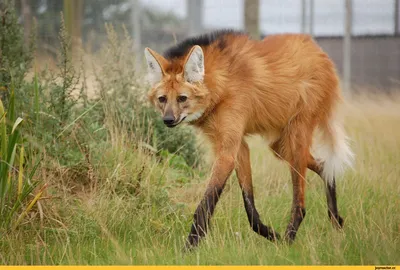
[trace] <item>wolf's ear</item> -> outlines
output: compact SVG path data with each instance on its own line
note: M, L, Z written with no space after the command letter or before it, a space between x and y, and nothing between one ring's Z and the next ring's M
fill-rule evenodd
M165 58L149 48L145 48L145 51L144 51L148 68L147 80L152 86L161 81L162 78L164 74L164 71L163 66L165 66L167 62Z
M185 62L184 67L184 77L186 81L191 82L199 82L203 81L205 72L204 63L204 56L203 51L201 47L197 45L193 46L188 55Z

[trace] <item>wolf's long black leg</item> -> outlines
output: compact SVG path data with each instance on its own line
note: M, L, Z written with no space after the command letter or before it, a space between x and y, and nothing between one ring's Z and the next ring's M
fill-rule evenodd
M317 164L314 159L314 158L311 157L311 159L308 164L308 168L318 174L324 182L327 201L328 211L328 217L337 228L342 228L344 224L344 220L343 219L339 214L337 205L336 184L335 177L330 181L324 178L322 173L323 169L323 164L321 165Z
M214 211L219 198L225 185L226 181L230 175L234 168L235 164L235 160L234 155L226 153L219 153L217 159L215 160L212 173L211 178L206 191L202 199L195 212L194 216L194 220L191 229L190 233L187 240L186 247L190 249L192 247L197 246L202 237L204 237L208 231L209 221Z
M236 169L236 173L238 177L240 186L242 190L242 194L245 208L250 225L254 231L269 240L273 241L279 239L280 236L274 230L263 224L261 220L258 212L255 206L253 191L251 169L250 161L249 150L247 143L243 141L238 154L237 164Z
M205 193L202 200L198 206L194 214L194 219L189 236L187 242L187 248L196 247L203 236L204 237L208 231L209 221L215 209L215 207L221 194L223 189L223 185L221 186L209 187Z

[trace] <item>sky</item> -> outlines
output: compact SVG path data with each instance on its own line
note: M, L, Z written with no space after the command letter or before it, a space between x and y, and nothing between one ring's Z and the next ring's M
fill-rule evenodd
M353 34L392 34L394 30L394 0L353 0ZM260 0L260 26L262 33L301 32L301 0ZM243 29L243 4L244 0L204 0L204 4L203 21L205 28L226 28ZM317 35L342 35L344 28L344 0L314 0L314 33ZM142 4L167 12L171 12L182 18L186 18L186 0L142 0Z

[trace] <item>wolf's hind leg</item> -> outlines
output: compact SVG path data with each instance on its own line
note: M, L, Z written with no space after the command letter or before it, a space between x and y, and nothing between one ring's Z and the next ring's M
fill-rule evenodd
M342 228L344 224L344 220L343 219L339 214L337 205L336 186L335 180L334 176L331 181L327 181L322 175L323 168L323 164L318 164L312 156L310 155L308 163L308 168L318 174L324 182L328 208L328 216L329 218L332 222L334 226L338 228Z
M305 177L309 153L309 146L311 143L312 137L312 132L306 124L297 118L292 120L290 125L284 129L280 138L270 145L276 156L286 161L290 167L293 189L293 197L290 220L285 233L285 240L290 243L294 241L298 230L306 214L305 203Z
M255 232L268 239L272 241L277 240L281 237L272 229L262 223L260 219L259 214L255 206L253 191L251 169L249 150L249 148L246 142L242 141L238 154L237 159L236 172L242 192L244 203L245 208L250 225Z

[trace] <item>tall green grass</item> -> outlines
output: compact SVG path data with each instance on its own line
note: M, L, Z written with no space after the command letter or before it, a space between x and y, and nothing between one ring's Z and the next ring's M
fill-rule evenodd
M22 31L11 8L7 15L13 18L0 32L0 42L5 41L11 29L18 38L9 41L8 47L18 49L6 56L10 59L18 59L18 64L1 67L0 88L3 92L0 115L0 200L0 259L2 263L13 263L15 258L27 258L25 254L16 252L15 244L24 242L23 246L28 247L30 240L34 239L46 246L47 241L69 241L73 216L84 218L79 212L81 196L101 195L109 202L115 196L132 199L130 208L133 212L152 207L167 205L170 201L168 194L169 184L165 183L163 176L171 173L179 178L178 185L189 182L195 164L200 160L194 148L195 138L192 132L181 129L167 131L155 112L145 103L143 86L133 68L134 60L129 36L120 37L112 27L108 27L109 40L101 51L86 62L84 56L73 58L69 51L70 38L64 26L60 31L60 46L57 69L40 71L36 66L32 78L28 79L25 70L18 67L30 65L30 57L22 58L16 56L27 52L21 42ZM95 92L88 98L86 82L90 80L86 75L90 73ZM188 142L182 146L171 138ZM16 74L21 80L12 81Z
M23 220L23 219L29 212L40 197L42 192L37 193L33 198L29 204L26 203L38 183L32 180L36 167L25 173L25 154L22 135L20 133L20 127L23 121L20 117L16 118L14 106L15 102L14 86L12 84L8 110L6 112L1 99L0 102L0 139L1 143L0 154L1 161L0 166L0 216L2 217L0 221L0 233L4 234L6 230L17 227Z

